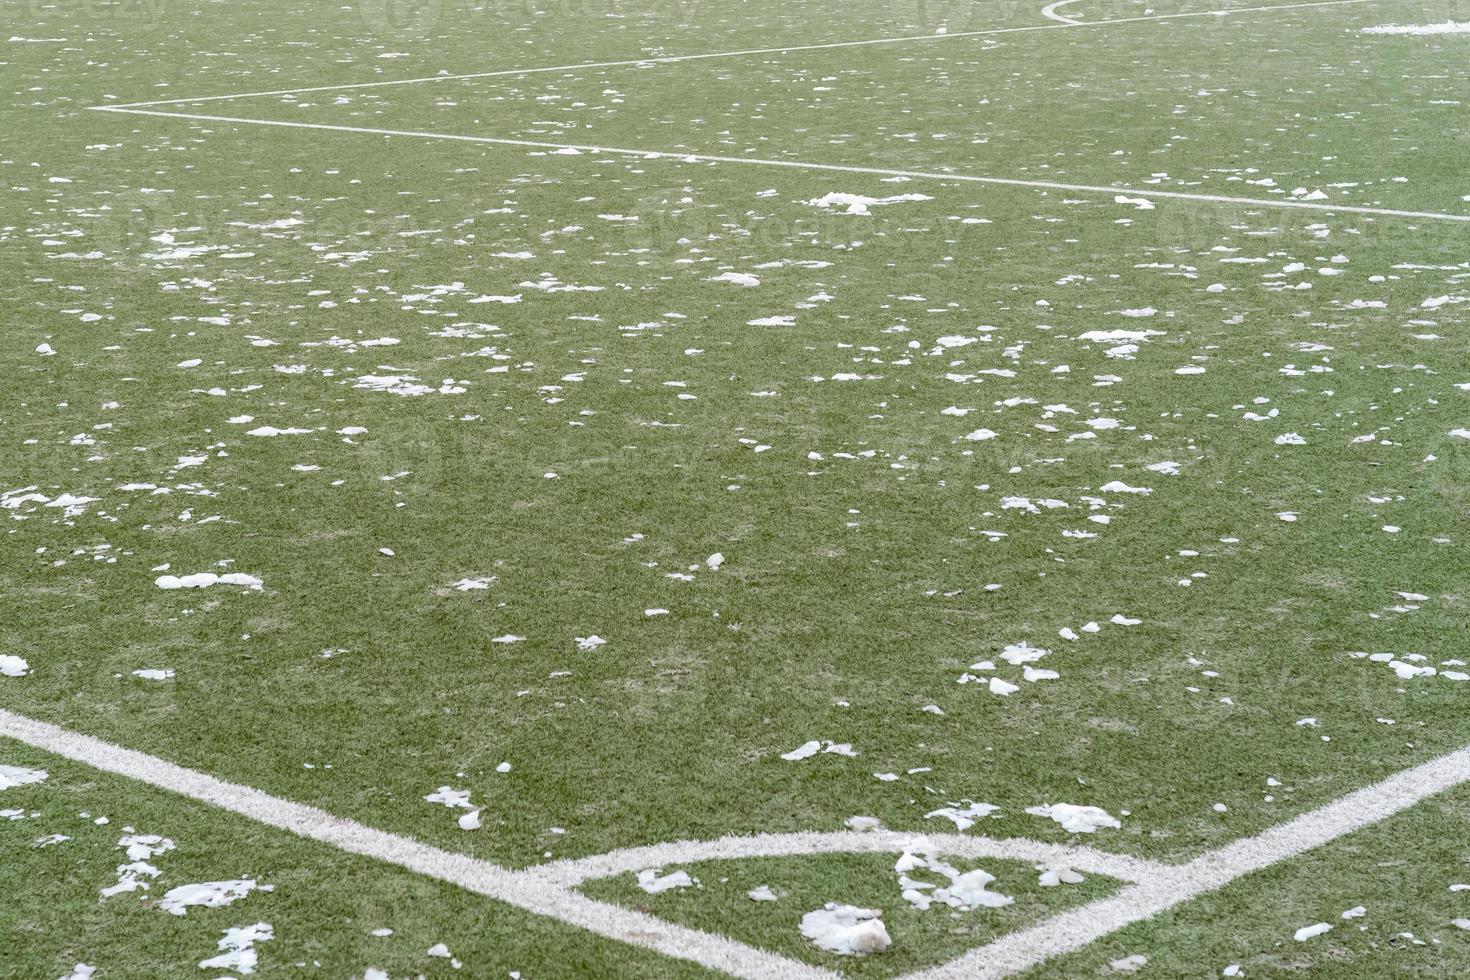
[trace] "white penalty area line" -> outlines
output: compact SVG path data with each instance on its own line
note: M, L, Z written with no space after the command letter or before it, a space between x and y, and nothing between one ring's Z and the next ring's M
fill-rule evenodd
M1271 208L1469 223L1470 214L1407 210L1367 206L1331 204L1301 200L1257 198L1162 190L1126 186L1094 185L934 171L926 171L709 154L695 152L651 150L423 131L240 117L115 106L95 106L94 111L208 122L481 144L556 151L574 150L579 153L616 155L648 160L737 165L995 185L1092 194L1134 195L1150 199L1176 200L1256 208Z
M914 35L668 56L511 69L295 88L125 103L111 108L130 108L362 89L444 81L467 80L592 69L673 64L695 61L917 42L930 42L1077 27L1096 27L1191 18L1218 17L1282 10L1383 2L1379 0L1309 0L1311 1L1238 8L1139 16L1087 22L1068 19L1049 13L1062 3L1053 3L1042 12L1054 23L937 34Z
M180 795L341 850L403 868L601 935L751 980L839 980L836 973L716 935L676 925L615 905L590 899L571 889L577 883L655 860L667 864L726 858L885 851L930 845L942 852L1020 860L1058 860L1132 881L1111 897L1083 905L1006 935L943 965L909 974L900 980L986 980L1011 976L1262 870L1389 818L1435 794L1470 781L1470 747L1459 749L1394 775L1249 838L1239 840L1177 866L1120 855L1021 840L1008 841L949 834L782 834L653 845L515 871L384 831L47 723L0 709L0 736Z
M610 903L596 901L567 888L469 856L439 849L408 837L377 830L301 803L284 799L34 719L0 709L0 734L57 755L187 797L349 853L372 858L604 936L749 980L840 980L840 975L722 937L681 926Z

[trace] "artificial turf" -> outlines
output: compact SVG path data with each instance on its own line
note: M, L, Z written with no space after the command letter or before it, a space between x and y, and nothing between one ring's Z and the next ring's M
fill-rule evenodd
M277 3L27 8L7 23L0 350L0 653L26 661L24 676L0 676L0 705L384 828L516 867L665 840L837 828L858 813L900 830L951 830L924 814L963 799L999 805L986 834L1074 840L1026 808L1061 802L1102 806L1123 824L1082 841L1166 861L1187 859L1470 741L1460 671L1470 453L1463 223L1156 198L1147 189L1464 214L1464 39L1361 34L1409 15L1391 2L363 89L166 106L167 111L1138 188L1122 195L429 140L91 112L88 105L932 32L933 5L740 4L604 9L440 8L394 28L374 10ZM27 837L72 826L66 787L87 777L5 744L0 763L52 769L50 781L0 792L47 817L17 825L10 873L49 884L0 910L5 935L33 934L54 905L96 924L89 964L141 977L177 940L95 893L107 832L31 853ZM330 976L368 964L365 948L282 887L239 906L277 927L259 972L292 972L302 943L331 947ZM687 969L548 922L532 957L477 960L534 975ZM1165 927L1252 892L1254 879L1106 942L1186 973L1224 967ZM314 895L421 889L449 923L481 906L451 890L357 864L351 886L324 872ZM250 829L175 802L177 838L209 829L241 875L279 866L251 855ZM1256 969L1398 970L1336 929L1327 963L1305 945ZM1348 879L1342 843L1320 877L1307 860L1271 871L1346 901L1391 873ZM425 796L444 784L471 791L485 826L470 833ZM955 28L1047 25L1029 6L956 12ZM161 575L256 575L262 588L161 589ZM52 942L12 967L18 977L71 966ZM1049 651L1034 682L1002 655L1021 642ZM52 879L43 865L86 847L89 878ZM1250 898L1250 950L1283 938ZM857 754L780 758L811 739L851 744ZM1463 973L1470 957L1447 933L1434 968ZM323 867L321 849L275 843L293 868ZM1406 834L1432 834L1455 810L1401 817ZM830 193L903 199L852 213ZM1443 673L1403 678L1373 652ZM1138 15L1142 5L1107 2L1088 17ZM1441 21L1455 6L1429 3L1407 22Z

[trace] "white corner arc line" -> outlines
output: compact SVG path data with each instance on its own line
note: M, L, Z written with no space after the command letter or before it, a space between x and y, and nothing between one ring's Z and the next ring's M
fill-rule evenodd
M657 65L716 59L916 42L933 42L995 35L1041 31L1072 27L1093 27L1207 17L1220 17L1287 9L1311 8L1377 2L1382 0L1308 0L1310 1L1221 10L1196 11L1157 15L1150 15L1086 22L1053 18L1064 22L941 34L913 35L657 57L440 75L226 94L199 97L144 101L92 108L130 108L303 94L448 81L477 79L592 69Z
M151 785L348 852L392 864L605 936L752 980L837 980L838 974L712 934L680 926L609 903L592 900L556 882L583 879L587 861L560 862L517 871L366 826L307 805L280 798L0 708L0 735L99 769ZM900 980L993 980L1018 973L1267 867L1295 857L1410 808L1430 796L1470 781L1469 745L1403 771L1246 839L1238 840L1178 866L1138 860L1125 875L1135 881L1111 897L1080 906L1004 936L945 964L912 973ZM618 866L670 844L634 848L589 860ZM1033 854L1051 853L1054 848L1023 840L1017 848ZM905 834L872 839L877 850L901 843ZM975 837L973 844L981 851L1008 843ZM717 851L731 851L733 837L710 842ZM814 835L847 846L849 834ZM801 835L766 835L791 845ZM1089 850L1056 846L1073 857Z
M1084 22L1061 15L1055 12L1061 7L1078 1L1076 0L1056 0L1042 8L1041 13L1043 17L1069 25L1076 26L1082 26Z
M995 980L1025 971L1053 957L1080 949L1101 937L1224 886L1241 877L1289 859L1388 818L1437 793L1470 781L1470 746L1430 760L1277 825L1257 835L1238 840L1171 869L1166 876L1138 881L1112 896L1067 911L1035 925L1008 934L949 963L908 975L900 980Z
M556 861L526 869L528 874L563 887L573 887L586 881L650 867L732 859L800 856L819 854L900 853L906 850L934 850L951 857L994 859L1058 865L1134 883L1170 873L1175 866L1122 854L1103 852L1091 848L1034 841L1024 838L973 837L957 833L906 832L885 830L861 831L769 833L694 841L678 841L623 849L585 858Z
M684 927L614 904L593 900L584 895L467 855L446 851L403 836L374 829L304 804L279 798L248 786L232 783L146 754L0 709L0 735L84 764L187 797L350 853L379 860L607 937L750 980L841 980L838 974L723 937Z
M1095 194L1130 194L1152 199L1164 199L1255 207L1366 215L1470 223L1470 214L1407 210L1368 206L1327 204L1289 199L1279 200L1161 190L1120 185L1094 185L978 175L938 171L926 171L763 158L726 156L693 152L638 149L496 137L283 120L275 120L99 105L95 111L209 122L359 134L553 150L573 150L593 154L603 153L644 159L696 163L727 164L948 181Z

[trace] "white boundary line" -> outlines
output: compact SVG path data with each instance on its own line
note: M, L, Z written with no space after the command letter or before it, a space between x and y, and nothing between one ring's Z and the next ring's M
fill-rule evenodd
M1469 223L1470 215L1364 206L1328 204L1288 199L1279 200L1161 190L1126 186L1093 185L931 171L910 170L749 157L740 157L677 151L663 151L434 132L228 116L111 106L94 106L93 111L221 123L423 139L552 150L562 150L630 156L646 160L671 160L680 162L728 164L882 176L893 176L1096 194L1128 194L1154 199L1178 200L1255 207L1380 216Z
M284 799L34 719L0 709L0 734L66 758L187 797L347 852L379 860L607 937L751 980L837 980L840 975L723 937L680 926L614 904L596 901L564 887L472 857L439 849L408 837L381 831L300 803Z
M654 857L665 863L747 856L895 850L928 842L979 856L1067 861L1085 869L1095 864L1134 882L1114 895L1064 912L1005 936L945 964L908 975L904 980L990 980L1013 975L1230 883L1383 820L1445 790L1470 780L1470 746L1432 759L1246 839L1237 840L1177 867L1080 848L944 834L784 834L655 845L516 871L390 833L53 725L0 709L0 734L54 754L154 786L345 851L392 864L602 935L752 980L836 980L838 974L722 937L676 925L613 904L592 900L570 889L573 884L604 873L633 868Z
M1253 7L1139 16L1089 22L1052 18L1064 22L941 34L915 35L669 56L512 69L307 87L124 103L109 108L131 108L349 90L433 82L487 78L602 68L645 66L715 59L915 42L933 42L1004 34L1052 30L1070 27L1092 27L1205 17L1220 17L1268 11L1381 2L1385 0L1312 0L1308 2L1276 4Z
M1399 773L1317 809L1311 810L1252 837L1238 840L1174 868L1165 876L1128 886L1115 895L1067 911L1035 925L1009 934L950 963L908 975L904 980L994 980L1027 970L1053 957L1083 948L1094 940L1222 887L1241 877L1295 857L1338 838L1381 821L1429 797L1470 780L1470 747L1463 748Z

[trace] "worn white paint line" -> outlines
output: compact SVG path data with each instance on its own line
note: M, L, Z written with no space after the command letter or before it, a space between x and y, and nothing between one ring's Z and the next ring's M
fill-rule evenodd
M821 853L858 849L886 850L927 835L878 834L783 834L628 849L589 859L562 862L516 871L380 830L53 725L0 709L0 735L108 772L143 782L342 850L395 865L605 936L752 980L836 980L837 974L730 940L579 895L565 886L605 871L633 868L649 857L695 860L704 851L714 858ZM1230 844L1178 866L1023 840L999 841L946 834L931 838L968 842L976 855L1046 860L1053 855L1100 862L1134 881L1116 895L1064 912L970 952L948 963L908 975L904 980L992 980L1025 971L1053 957L1076 950L1101 937L1401 812L1430 796L1470 780L1470 746L1399 773L1256 835ZM805 841L811 850L796 850Z
M606 68L648 66L706 60L917 42L938 42L967 38L1060 29L1070 27L1096 27L1190 18L1217 17L1282 10L1383 2L1379 0L1313 0L1309 2L1278 4L1223 10L1196 11L1156 15L1146 15L1089 22L1052 18L1063 22L940 34L911 35L776 47L759 48L633 59L414 77L409 78L259 91L125 103L110 108L130 108L362 89L448 81L467 80Z
M839 853L900 853L906 850L933 850L949 857L1002 859L1058 865L1133 882L1171 872L1171 866L1120 854L1111 854L1087 848L1033 841L1023 838L996 839L952 833L904 832L883 830L868 832L855 831L774 833L727 837L703 841L677 841L615 851L585 858L555 861L527 870L541 879L567 888L589 880L650 867L688 864L703 861Z
M526 909L613 939L654 950L671 957L692 961L711 969L749 980L842 980L841 974L710 933L671 924L661 919L606 902L596 901L572 890L552 889L553 898L534 907L528 904L512 902ZM535 882L534 878L525 875L526 882Z
M1058 8L1074 3L1078 0L1056 0L1042 8L1041 13L1046 18L1073 26L1080 26L1082 22L1057 13Z
M839 975L722 937L683 927L616 905L599 902L529 875L461 854L445 851L403 836L381 831L300 803L284 799L56 726L0 709L0 734L86 765L158 787L353 854L373 858L614 939L751 980L835 980Z
M1023 972L1055 956L1078 950L1099 938L1222 887L1243 876L1293 858L1322 845L1386 819L1435 794L1470 781L1470 750L1469 746L1426 762L1250 837L1211 851L1162 875L1145 877L1112 896L1068 911L1005 936L944 965L910 974L902 980L993 980Z
M648 160L740 165L883 176L892 176L1109 195L1123 194L1155 199L1178 200L1257 208L1269 208L1470 223L1470 214L1462 214L1334 204L1288 199L1255 198L1108 185L1094 185L965 174L940 171L924 171L765 158L725 156L693 152L638 149L411 130L227 116L112 106L96 107L97 111L209 122L506 146L546 150L575 150L582 153L619 155Z

